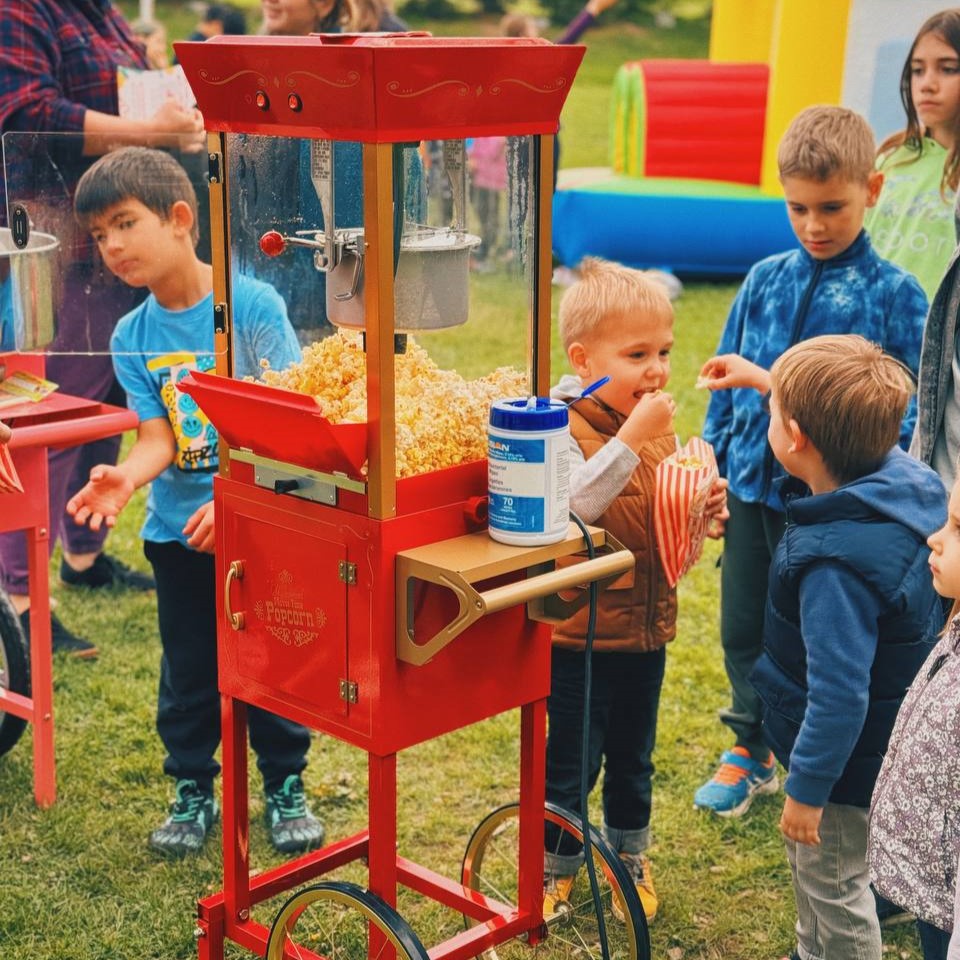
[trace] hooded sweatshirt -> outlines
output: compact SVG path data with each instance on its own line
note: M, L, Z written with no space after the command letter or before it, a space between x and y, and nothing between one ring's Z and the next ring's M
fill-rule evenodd
M763 702L764 735L777 758L788 770L785 792L797 801L822 808L827 801L867 807L899 706L912 680L935 642L942 623L942 608L929 576L927 537L946 522L946 492L936 473L895 448L874 472L824 494L794 498L784 486L788 526L771 564L763 652L750 678Z

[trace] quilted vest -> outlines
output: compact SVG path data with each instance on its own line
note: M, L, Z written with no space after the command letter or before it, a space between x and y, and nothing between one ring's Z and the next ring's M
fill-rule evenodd
M942 616L939 602L932 590L927 562L929 552L922 538L898 522L878 516L871 523L853 520L811 525L789 524L772 563L764 633L764 650L750 678L763 703L764 736L781 763L787 765L807 707L806 653L800 630L799 585L805 568L824 558L844 564L863 578L883 601L883 611L878 621L878 643L871 671L868 706L863 728L845 768L830 794L830 802L868 807L898 709L909 685L935 642Z
M673 639L676 632L676 590L669 586L665 578L656 545L653 518L656 466L675 450L675 436L671 433L646 441L638 451L640 462L621 492L594 524L607 530L634 554L635 565L599 594L594 649L599 652L647 652L660 648ZM587 460L615 435L622 423L620 416L596 403L585 402L569 412L571 433ZM585 606L572 617L555 628L553 638L556 645L569 649L584 649L589 609Z

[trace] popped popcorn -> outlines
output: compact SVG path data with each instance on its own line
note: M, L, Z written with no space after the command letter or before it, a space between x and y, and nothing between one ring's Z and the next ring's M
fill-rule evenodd
M479 379L468 381L455 371L441 370L424 349L408 337L406 352L395 357L396 427L396 476L408 477L483 458L487 452L487 430L490 404L496 400L527 395L528 389L526 374L504 366ZM267 384L313 396L330 423L366 422L366 361L359 332L341 331L303 348L303 359L280 372L264 368L262 378Z

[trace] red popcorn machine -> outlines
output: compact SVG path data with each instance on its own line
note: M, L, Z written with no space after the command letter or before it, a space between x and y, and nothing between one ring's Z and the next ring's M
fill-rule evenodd
M209 151L218 356L216 374L191 373L179 383L220 433L219 474L215 482L219 668L223 710L224 889L199 901L197 932L200 958L221 960L227 939L266 957L395 956L457 960L518 943L600 953L624 959L648 956L646 929L636 892L617 859L596 835L592 848L601 899L593 901L586 877L578 877L578 896L543 919L545 822L567 837L580 838L580 821L544 804L545 699L549 691L550 624L582 603L589 582L608 582L633 566L632 555L599 529L574 526L559 543L518 548L494 542L485 531L486 421L492 400L549 393L550 215L554 133L583 50L534 39L457 39L375 34L296 37L225 37L176 47L210 134ZM368 754L368 827L273 869L250 871L245 718L248 705L268 709L359 748ZM412 861L397 851L397 753L406 748L517 707L521 717L520 801L495 812L477 827L456 880ZM303 346L303 360L286 370L263 369L260 382L234 378L238 349L231 295L241 274L271 283L281 295ZM503 137L508 186L501 199L499 232L484 231L469 209L471 138ZM458 933L428 948L396 909L399 885L458 915ZM338 869L362 862L367 866L367 886L339 880ZM263 900L294 892L274 918L254 915Z

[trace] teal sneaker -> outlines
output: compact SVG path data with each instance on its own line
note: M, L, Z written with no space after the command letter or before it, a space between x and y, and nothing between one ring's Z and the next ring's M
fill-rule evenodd
M170 857L181 857L199 852L212 826L218 818L219 808L211 793L200 789L194 780L179 780L176 784L176 798L171 808L171 814L161 826L150 834L148 842L150 848L157 852Z
M266 793L266 803L265 818L273 848L284 853L300 853L320 847L324 838L324 827L307 807L302 779L296 774L288 775L279 788Z
M719 767L711 779L697 790L694 797L694 806L727 817L738 817L744 815L757 794L774 794L779 786L776 770L776 763L771 753L764 764L753 759L745 748L737 746L722 754Z

